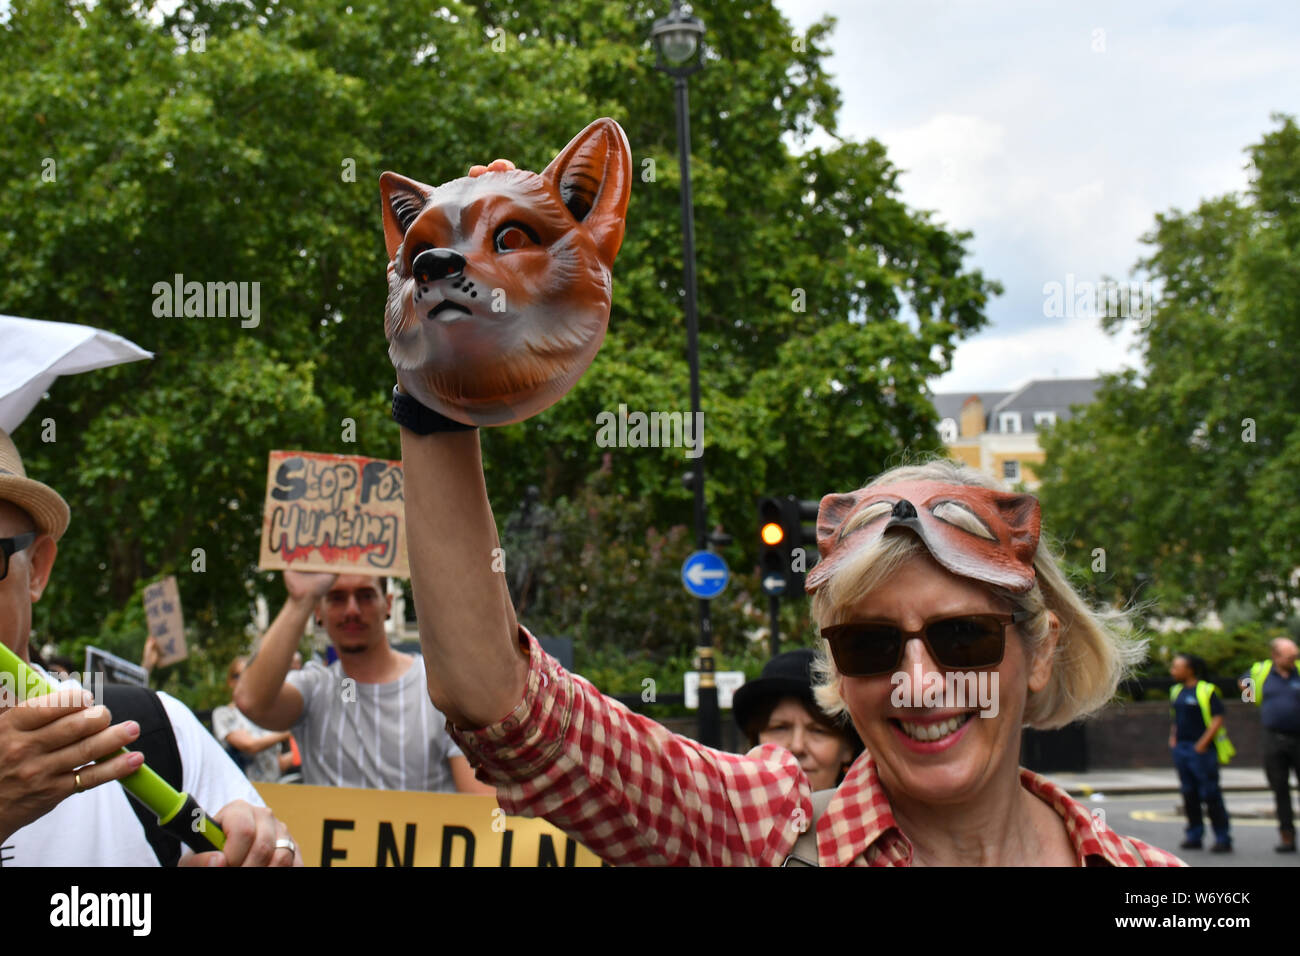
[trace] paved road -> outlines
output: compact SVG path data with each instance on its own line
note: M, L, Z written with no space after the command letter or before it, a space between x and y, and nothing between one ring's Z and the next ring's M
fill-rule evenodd
M1231 854L1214 854L1204 850L1180 850L1178 844L1182 842L1185 819L1181 814L1181 796L1177 793L1107 796L1101 801L1078 797L1086 805L1104 810L1107 824L1118 832L1135 837L1176 854L1193 866L1239 866L1300 867L1300 854L1278 854L1272 849L1278 842L1272 795L1266 790L1227 793L1227 803L1232 829L1235 852ZM1212 834L1207 833L1206 847L1212 843Z

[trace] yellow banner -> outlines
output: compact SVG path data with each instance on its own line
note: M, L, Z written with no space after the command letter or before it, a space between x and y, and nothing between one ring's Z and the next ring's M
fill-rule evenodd
M418 866L535 867L542 866L601 866L599 857L544 820L507 816L492 796L411 792L259 783L254 785L274 814L286 823L308 866Z

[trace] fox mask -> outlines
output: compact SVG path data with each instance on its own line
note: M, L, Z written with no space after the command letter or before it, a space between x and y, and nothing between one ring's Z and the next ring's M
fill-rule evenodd
M805 589L812 594L834 574L846 559L896 526L907 528L918 536L938 563L954 574L1022 593L1031 590L1037 578L1033 563L1040 535L1040 504L1033 495L1002 492L982 487L918 480L866 487L852 493L827 495L821 500L817 523L817 546L822 559L805 578ZM961 509L983 533L972 533L950 521L953 509Z
M611 268L623 239L631 176L631 158L626 136L617 122L604 117L590 124L539 174L523 170L489 172L431 187L387 171L381 175L382 215L389 262L385 332L400 386L428 407L467 425L502 425L520 421L549 407L566 393L589 366L605 336L611 307Z

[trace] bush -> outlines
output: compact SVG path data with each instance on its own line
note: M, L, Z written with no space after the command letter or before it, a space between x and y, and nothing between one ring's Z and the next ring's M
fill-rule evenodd
M1152 651L1146 670L1146 676L1157 677L1167 676L1169 664L1177 653L1188 653L1198 655L1206 661L1208 678L1234 679L1247 671L1252 663L1267 658L1269 654L1268 643L1273 638L1286 635L1285 628L1257 623L1247 623L1221 629L1201 627L1182 632L1153 636Z

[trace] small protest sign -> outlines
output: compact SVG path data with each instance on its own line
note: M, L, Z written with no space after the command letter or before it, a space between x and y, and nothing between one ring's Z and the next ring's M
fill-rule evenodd
M401 462L355 456L275 450L270 454L259 567L267 570L284 569L409 577L404 526L403 474Z
M81 683L89 689L102 674L102 683L125 684L143 687L148 687L148 672L141 666L93 646L87 646L85 654L85 677ZM95 691L98 700L99 692Z
M176 578L170 576L147 587L144 591L143 597L149 633L157 642L160 655L156 666L168 666L186 658L188 654L184 633L183 618Z

